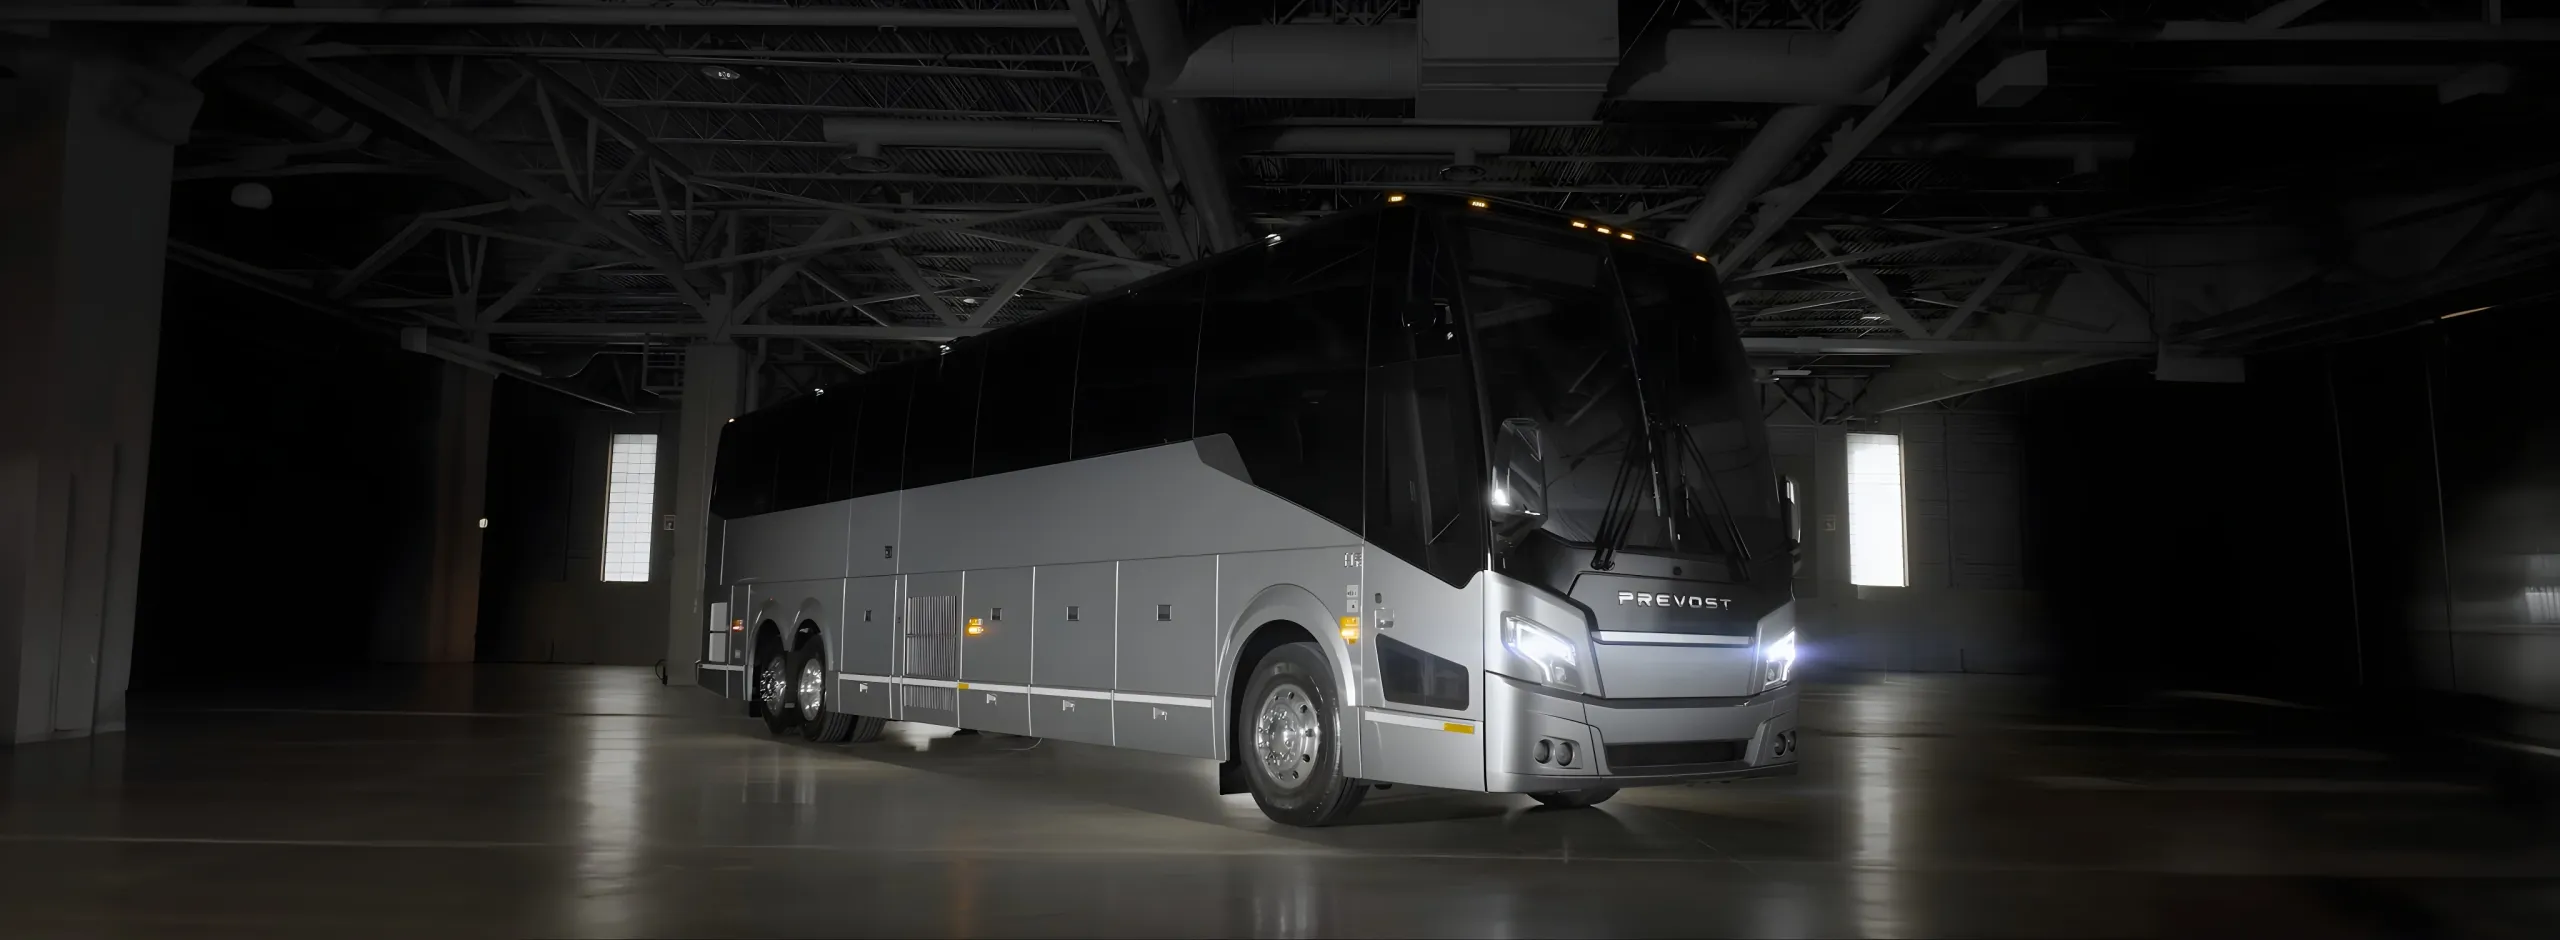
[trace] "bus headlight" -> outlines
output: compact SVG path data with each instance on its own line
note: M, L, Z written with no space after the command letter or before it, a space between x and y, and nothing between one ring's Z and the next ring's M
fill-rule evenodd
M1506 648L1526 662L1541 670L1544 684L1580 692L1577 645L1549 628L1516 615L1505 613L1503 620L1503 640Z
M1763 662L1764 690L1782 685L1790 680L1793 666L1797 658L1796 632L1790 630L1777 639L1764 645L1762 656Z

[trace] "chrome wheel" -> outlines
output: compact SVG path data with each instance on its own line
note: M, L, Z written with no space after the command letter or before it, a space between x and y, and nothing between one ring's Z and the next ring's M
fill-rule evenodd
M788 690L783 657L776 656L767 660L758 678L758 697L767 714L776 713L787 701Z
M823 661L813 657L802 665L797 681L797 704L804 715L815 716L821 713L826 675Z
M1298 687L1280 684L1270 690L1258 711L1253 734L1254 749L1268 778L1285 788L1294 788L1303 783L1314 769L1323 741L1323 732L1317 707Z

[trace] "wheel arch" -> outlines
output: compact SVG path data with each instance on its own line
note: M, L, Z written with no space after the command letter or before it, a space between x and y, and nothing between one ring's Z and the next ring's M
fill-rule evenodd
M1222 762L1222 792L1232 792L1224 778L1233 773L1236 750L1234 714L1251 668L1267 650L1287 642L1312 641L1334 669L1339 718L1345 722L1343 748L1346 771L1357 777L1360 763L1354 719L1360 700L1360 674L1351 645L1341 638L1331 609L1311 591L1296 584L1281 584L1264 588L1248 601L1229 625L1219 654L1212 719L1220 730L1215 736L1216 758Z

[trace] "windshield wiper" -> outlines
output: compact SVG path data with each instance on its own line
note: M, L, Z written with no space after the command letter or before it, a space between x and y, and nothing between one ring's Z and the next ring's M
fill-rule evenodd
M1636 501L1641 496L1631 484L1638 469L1636 455L1639 448L1645 450L1645 462L1649 467L1653 462L1649 434L1630 429L1625 447L1620 454L1612 486L1602 505L1600 523L1594 534L1594 551L1589 564L1591 570L1606 571L1614 569L1614 557L1631 533L1637 510Z
M1716 514L1723 522L1729 550L1725 552L1732 577L1737 582L1748 580L1748 563L1754 559L1743 531L1733 514L1720 482L1695 441L1690 428L1685 425L1672 425L1672 431L1678 438L1684 455L1694 465L1709 495L1716 504ZM1684 476L1682 482L1685 487L1688 482Z

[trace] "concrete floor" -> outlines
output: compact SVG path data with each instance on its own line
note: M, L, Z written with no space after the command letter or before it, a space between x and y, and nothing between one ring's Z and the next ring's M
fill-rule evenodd
M2310 734L2236 730L2229 707L2133 712L2095 721L2035 717L2016 682L1954 678L1881 680L1808 688L1806 772L1799 779L1630 791L1596 810L1546 811L1520 797L1387 790L1340 829L1291 831L1265 821L1245 796L1217 798L1206 763L1017 738L944 736L893 724L893 742L837 747L776 740L705 693L660 686L647 670L562 667L458 667L369 674L341 686L143 699L128 734L0 751L0 936L29 937L1029 935L1270 936L2546 936L2560 915L2560 842L2474 784Z

